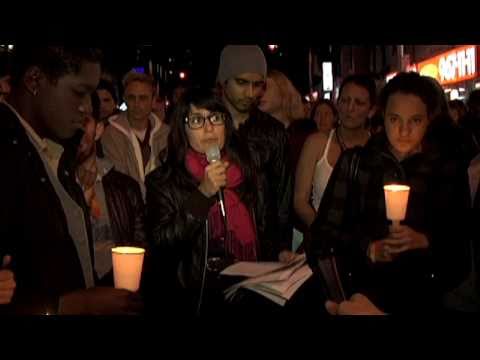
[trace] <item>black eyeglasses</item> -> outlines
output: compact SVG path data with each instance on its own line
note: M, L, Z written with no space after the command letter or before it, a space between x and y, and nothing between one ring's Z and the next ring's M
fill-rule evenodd
M225 125L226 114L219 112L212 112L211 114L205 117L198 114L194 114L190 115L185 118L185 122L190 129L199 129L204 127L207 118L211 125L216 126Z

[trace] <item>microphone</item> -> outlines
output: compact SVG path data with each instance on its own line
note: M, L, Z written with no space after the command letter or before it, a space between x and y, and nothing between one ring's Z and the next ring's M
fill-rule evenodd
M221 158L220 149L217 143L212 145L206 151L206 156L209 163L209 164L214 163L217 161L220 161ZM222 214L223 217L226 221L226 214L225 210L224 201L223 191L224 190L220 189L217 194L218 196L220 207Z

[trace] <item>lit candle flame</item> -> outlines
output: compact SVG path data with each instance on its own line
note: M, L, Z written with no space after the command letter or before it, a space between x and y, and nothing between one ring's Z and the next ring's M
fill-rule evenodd
M404 220L405 218L408 202L410 187L405 185L393 184L384 186L385 199L386 211L387 219L391 220L394 225L398 225L400 221Z

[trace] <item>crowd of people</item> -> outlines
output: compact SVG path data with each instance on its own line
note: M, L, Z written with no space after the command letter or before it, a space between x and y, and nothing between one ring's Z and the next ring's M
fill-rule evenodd
M380 90L369 74L353 74L344 78L336 101L320 99L307 110L295 85L279 70L269 69L261 47L250 45L227 45L220 54L218 72L210 87L196 86L176 89L169 105L161 85L149 74L129 72L123 77L121 98L116 84L102 76L102 54L98 49L61 46L17 46L10 60L0 62L0 152L4 165L0 227L0 314L176 314L191 315L258 314L368 315L480 310L479 284L476 274L479 258L477 223L480 215L480 89L472 92L467 103L448 101L436 80L414 73L399 73ZM250 290L241 291L227 301L223 293L233 280L219 274L226 267L238 261L268 261L289 262L304 251L313 275L282 308ZM136 292L114 288L111 248L122 244L146 248L140 289ZM400 225L393 225L386 217L384 185L394 183L411 186L406 216ZM333 297L324 263L334 264L343 298ZM206 155L214 148L221 154L214 162ZM119 110L120 99L124 99L127 109Z

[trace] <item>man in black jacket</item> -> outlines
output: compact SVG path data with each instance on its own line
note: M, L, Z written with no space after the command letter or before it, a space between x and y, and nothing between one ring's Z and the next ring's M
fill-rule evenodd
M291 166L288 161L288 136L282 125L271 116L257 109L257 104L264 90L267 70L266 60L262 51L258 46L247 46L227 45L221 53L217 79L217 83L224 103L233 118L235 127L241 137L248 145L253 161L259 186L258 197L259 209L264 209L261 217L262 221L256 226L260 235L270 242L268 257L287 261L295 255L291 252L292 224L290 212L292 203L293 181Z
M78 177L84 191L84 195L90 210L90 218L94 248L95 271L100 283L106 286L112 286L113 280L111 248L115 246L133 246L146 247L144 220L144 205L139 184L131 177L115 170L113 163L107 158L100 156L96 147L99 143L105 127L103 122L99 120L100 110L100 99L96 93L92 93L90 102L87 102L87 114L83 137L77 155L78 166L77 171Z
M119 313L131 310L131 293L125 290L95 287L97 279L93 270L93 255L88 211L82 190L76 180L75 157L85 118L85 103L91 92L95 90L100 77L100 52L94 49L72 48L61 46L38 46L24 47L18 44L14 55L12 73L12 90L5 103L0 103L0 153L3 171L0 182L2 204L0 208L0 257L6 254L11 255L10 269L15 273L17 285L11 304L2 306L0 312L31 314L92 314Z

